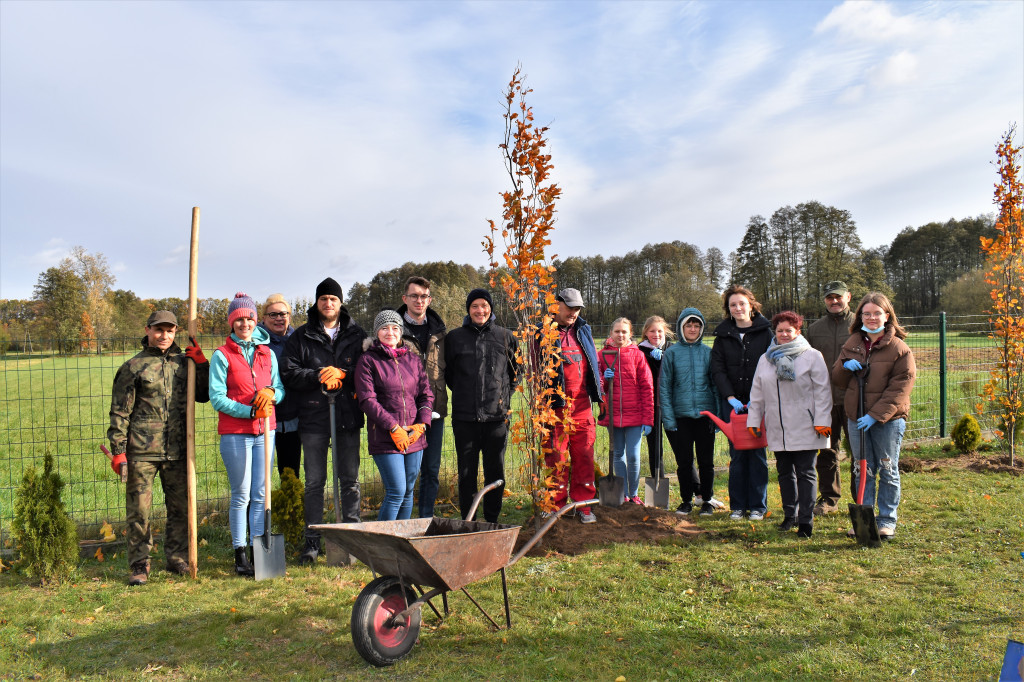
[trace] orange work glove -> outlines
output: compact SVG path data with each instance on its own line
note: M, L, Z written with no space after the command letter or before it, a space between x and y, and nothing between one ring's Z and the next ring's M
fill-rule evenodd
M411 432L409 439L409 445L414 443L425 434L426 425L420 423L416 423L406 429Z
M755 438L760 438L761 434L761 430L756 427L749 427L748 425L747 429L751 436Z
M814 429L820 436L826 437L830 437L831 433L831 428L827 426L815 426Z
M411 441L405 429L400 426L396 425L390 432L391 437L396 447L400 452L405 453Z
M197 365L206 364L208 361L201 348L196 341L194 337L190 336L189 339L189 345L184 349L184 354Z
M325 385L327 389L332 391L340 388L342 382L346 375L345 371L332 366L328 366L321 369L319 373L319 381Z
M269 407L274 404L275 392L273 388L269 387L264 387L256 393L253 403L257 410L266 411L265 416L269 416Z

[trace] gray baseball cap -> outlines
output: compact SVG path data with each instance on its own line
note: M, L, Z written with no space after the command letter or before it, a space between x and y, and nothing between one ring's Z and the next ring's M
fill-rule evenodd
M580 291L574 288L565 288L558 292L556 299L561 301L571 308L585 308Z
M152 327L161 324L170 324L177 327L178 325L175 315L171 311L163 310L159 310L152 313L147 320L146 327Z

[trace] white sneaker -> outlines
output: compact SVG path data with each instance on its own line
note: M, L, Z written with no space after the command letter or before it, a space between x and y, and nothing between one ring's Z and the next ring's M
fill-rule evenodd
M699 495L695 495L693 504L697 507L703 505L703 500L702 496L698 494Z
M760 521L764 519L764 513L759 511L750 511L749 519L752 521Z
M580 513L580 517L581 523L586 524L594 523L597 521L596 517L593 512L588 510Z
M709 502L714 508L719 509L725 509L725 504L713 496L712 496Z
M744 512L741 510L735 510L730 513L729 518L731 520L742 520Z

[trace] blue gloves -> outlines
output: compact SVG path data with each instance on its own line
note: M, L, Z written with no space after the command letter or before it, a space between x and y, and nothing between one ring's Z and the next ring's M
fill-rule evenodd
M648 425L642 425L641 428L641 433L642 437L645 437L649 435L652 431L652 427Z
M661 360L663 355L663 350L656 348L651 351L651 357L656 360Z
M742 402L735 398L728 398L729 404L733 407L734 411L738 413L742 413L746 411L746 407Z
M603 375L605 379L610 379L614 378L615 374L615 371L611 368L606 368L604 375Z
M862 364L856 359L850 359L843 363L843 367L849 371L854 372L862 370L863 368Z
M872 427L878 421L869 415L864 415L857 420L857 428L862 431L866 431Z

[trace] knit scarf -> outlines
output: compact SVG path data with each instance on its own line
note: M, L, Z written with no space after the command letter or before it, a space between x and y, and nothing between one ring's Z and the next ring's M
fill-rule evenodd
M778 378L782 380L795 381L795 358L811 347L805 337L801 335L793 341L779 345L773 339L766 353L769 360L775 367Z
M394 348L386 346L379 341L375 341L378 345L389 358L396 359L406 354L408 351L404 344Z

